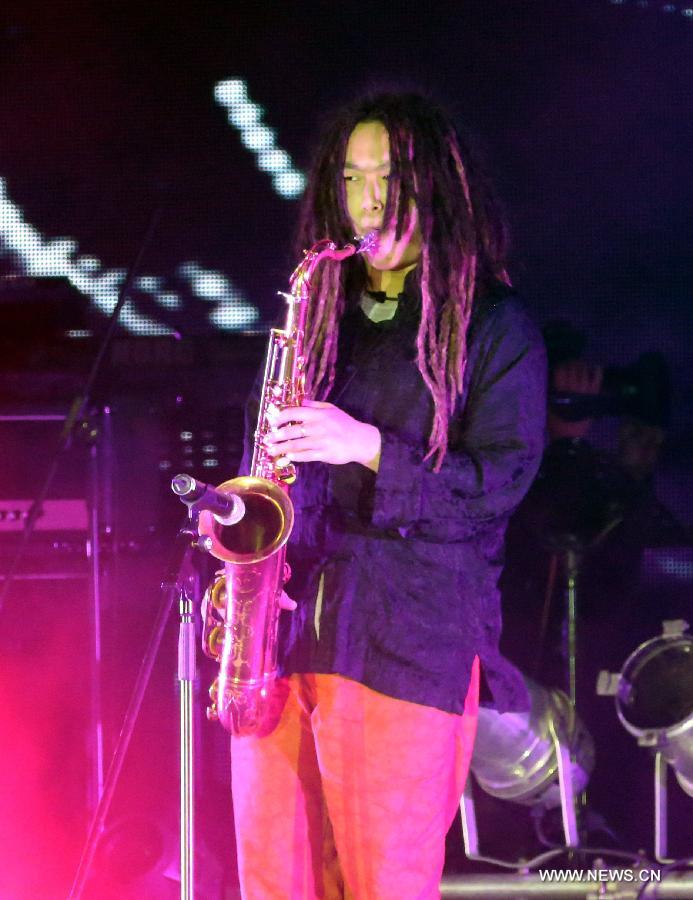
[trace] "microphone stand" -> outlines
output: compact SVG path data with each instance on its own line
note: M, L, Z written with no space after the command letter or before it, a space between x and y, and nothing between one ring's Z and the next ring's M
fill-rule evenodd
M194 900L194 692L196 677L195 610L199 595L199 581L191 551L195 549L207 550L207 538L198 537L199 511L209 508L209 495L205 492L195 500L180 496L188 511L186 522L178 533L173 553L162 588L163 596L162 603L140 668L99 803L90 824L88 835L68 900L80 900L111 803L144 696L161 643L165 627L176 595L179 600L178 677L180 685L179 709L180 761L180 900Z
M179 610L180 617L178 647L178 679L180 684L179 705L180 776L179 788L180 810L179 824L180 830L180 900L194 900L194 866L195 844L194 819L194 699L196 672L195 610L197 597L197 579L193 577L184 578L182 569L178 576ZM188 528L180 532L196 538L192 543L188 539L188 548L183 560L183 566L190 566L190 548L200 546L197 532L199 512L194 503L188 505Z
M104 789L90 824L87 838L69 895L67 900L77 900L81 897L106 820L134 729L176 594L179 599L180 623L178 649L178 677L181 685L180 698L180 725L181 769L180 773L181 847L181 900L194 900L194 821L193 692L195 677L195 639L194 608L197 578L191 552L197 545L197 511L191 508L189 518L179 531L165 579L162 585L163 598L139 671L106 779Z

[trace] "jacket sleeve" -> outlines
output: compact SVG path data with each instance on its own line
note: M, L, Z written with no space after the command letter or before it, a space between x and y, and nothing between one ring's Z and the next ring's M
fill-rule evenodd
M546 361L542 337L519 303L511 299L492 310L480 324L470 350L465 376L465 389L459 409L451 421L448 451L439 474L432 471L432 461L423 462L424 450L405 441L392 430L382 430L381 459L376 479L372 524L375 528L396 529L404 536L444 542L468 540L477 531L510 514L527 491L538 469L543 449L546 406Z

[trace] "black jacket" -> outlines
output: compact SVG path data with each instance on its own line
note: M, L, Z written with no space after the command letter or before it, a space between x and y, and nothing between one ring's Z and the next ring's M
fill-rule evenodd
M329 400L356 418L376 425L382 433L382 450L378 474L355 462L341 466L304 462L291 492L297 518L287 554L293 574L285 589L300 605L294 613L282 613L280 652L282 672L338 673L394 697L461 714L474 656L478 653L495 704L501 711L527 707L527 694L518 672L499 655L500 607L497 583L502 565L504 537L508 517L527 491L541 459L544 435L546 366L542 338L517 299L506 293L477 303L468 334L468 355L463 394L450 424L448 452L440 472L434 474L431 461L424 462L433 413L433 402L416 366L415 342L419 313L419 299L410 280L393 319L376 325L357 307L341 322L337 378ZM325 575L318 634L314 623L320 573ZM257 403L249 403L247 434L253 436Z

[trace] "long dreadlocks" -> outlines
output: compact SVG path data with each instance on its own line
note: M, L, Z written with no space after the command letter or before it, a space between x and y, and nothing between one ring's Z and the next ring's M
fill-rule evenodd
M383 224L395 222L397 241L401 238L411 201L417 206L422 234L422 259L416 271L421 297L421 314L416 343L418 368L435 404L427 458L435 457L435 471L439 470L447 450L448 422L462 389L467 353L466 337L474 298L500 282L508 283L505 267L507 236L504 220L489 182L469 146L447 115L429 99L414 93L381 93L357 101L340 110L326 129L318 147L302 204L298 240L301 249L327 237L341 244L352 238L343 174L347 142L356 124L373 120L383 124L389 135L391 169ZM366 267L358 256L342 264L325 264L316 274L313 300L308 315L306 342L308 396L327 397L334 383L339 323L349 298L358 297L366 286Z

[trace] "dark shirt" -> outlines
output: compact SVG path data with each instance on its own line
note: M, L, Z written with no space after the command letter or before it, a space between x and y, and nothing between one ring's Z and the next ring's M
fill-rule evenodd
M410 284L392 320L374 324L358 307L341 319L336 383L328 399L357 419L375 425L382 433L382 448L378 474L359 464L303 463L291 494L297 517L287 553L293 574L285 589L299 603L297 611L281 614L280 659L281 673L308 672L341 674L389 696L461 714L474 658L478 653L495 704L501 711L526 708L529 702L519 672L500 656L498 648L501 626L498 580L502 565L506 520L528 489L541 459L544 433L546 368L542 338L515 297L505 295L478 302L468 334L468 355L463 394L450 421L449 448L440 472L434 474L432 460L424 462L433 415L433 402L416 365L416 341L420 302ZM318 635L314 626L320 573L325 573ZM254 403L249 405L249 430L255 429Z

